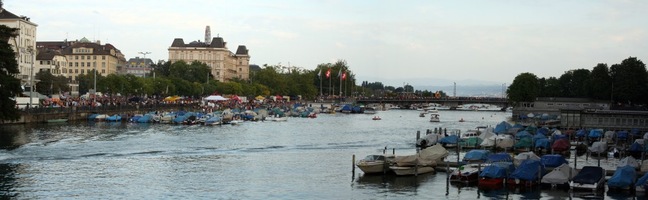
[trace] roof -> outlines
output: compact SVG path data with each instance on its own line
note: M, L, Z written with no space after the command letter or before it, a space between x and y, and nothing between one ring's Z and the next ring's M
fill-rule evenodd
M0 7L0 19L20 19L22 18L8 11L3 8Z
M79 43L75 43L70 46L63 49L61 53L65 55L72 55L73 53L73 49L76 48L82 48L80 47L88 48L92 48L93 50L93 55L111 55L110 50L112 49L116 51L118 51L115 47L109 44L103 45L103 46L99 44L95 43L85 43L77 42Z
M236 55L248 55L248 50L245 45L239 45L236 52Z
M39 48L38 53L36 57L36 60L53 60L53 58L57 55L63 55L59 52L54 50L46 49L40 49Z

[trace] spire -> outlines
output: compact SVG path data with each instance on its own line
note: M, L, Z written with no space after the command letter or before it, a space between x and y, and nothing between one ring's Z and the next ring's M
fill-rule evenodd
M210 26L206 26L205 33L205 44L210 45L211 41L211 35Z

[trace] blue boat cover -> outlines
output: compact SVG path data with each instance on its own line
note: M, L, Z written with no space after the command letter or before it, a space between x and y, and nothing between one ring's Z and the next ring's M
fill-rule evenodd
M626 165L627 166L619 167L617 168L614 174L607 182L607 183L609 187L618 188L632 187L633 182L636 178L636 172L634 168L630 166Z
M546 135L540 133L536 133L533 137L533 140L544 139L548 138L546 137L548 136L544 136Z
M99 114L92 114L88 116L89 121L90 120L94 120Z
M540 148L549 149L551 144L550 145L550 140L546 138L542 138L540 139L536 139L535 142L534 147L536 148Z
M617 138L620 139L624 140L628 138L628 132L626 131L621 131L617 132Z
M501 134L506 133L508 129L512 127L508 122L504 121L503 121L496 125L494 132L497 134Z
M487 162L491 163L494 162L512 162L513 159L512 158L510 154L506 153L497 153L488 156Z
M631 134L635 136L641 136L641 134L639 130L640 129L634 128L631 129Z
M648 173L645 173L642 177L638 179L635 185L636 186L645 186L648 182Z
M641 152L643 150L643 146L640 144L636 142L635 142L630 146L629 151L632 152Z
M553 140L556 141L562 139L566 139L569 137L566 135L563 134L559 135L553 135Z
M342 111L351 111L352 110L352 106L349 104L347 104L343 106L341 110Z
M524 130L525 131L521 131L515 134L516 139L520 139L524 137L526 137L531 138L532 136L528 131Z
M598 138L602 136L603 134L602 130L600 129L594 129L590 130L590 131L588 135L589 138Z
M545 136L549 133L549 129L545 127L541 127L543 128L538 129L536 135L539 134L545 135Z
M522 162L518 167L510 176L510 178L513 178L523 180L531 181L540 179L542 176L544 171L544 167L539 160L527 159Z
M576 183L589 184L593 184L598 182L602 179L605 172L603 168L594 166L584 166L580 171L572 180Z
M525 128L520 124L516 124L511 127L512 128L521 129Z
M455 135L452 135L445 137L440 140L439 139L439 143L444 144L457 144L459 140L459 137Z
M569 162L561 155L545 155L541 157L541 161L544 166L547 167L553 167L551 168L557 167L563 164L567 164Z
M577 131L576 134L577 137L585 137L586 133L586 130L582 129L581 129Z
M464 161L476 161L480 160L484 161L488 159L490 154L490 151L484 150L471 150L465 154L463 160ZM444 137L443 139L445 139Z
M496 163L492 163L491 165L485 167L479 175L479 177L496 178L507 178L507 176L508 172L513 171L514 168L513 163L505 162L500 162Z

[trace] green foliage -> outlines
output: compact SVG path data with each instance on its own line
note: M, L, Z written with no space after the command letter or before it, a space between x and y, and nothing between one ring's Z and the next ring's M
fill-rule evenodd
M591 91L591 97L599 100L610 99L611 89L612 85L612 81L610 76L610 72L607 65L603 63L599 63L596 67L595 66L590 74L589 81L588 87L589 85L589 91Z
M38 93L44 94L48 95L55 94L65 91L69 91L68 80L63 76L54 76L48 71L40 71L35 74L35 78L40 81L37 83L35 88Z
M515 77L513 82L506 91L509 101L513 102L513 104L517 104L518 102L533 101L538 96L540 89L539 82L537 76L531 73L522 73Z
M611 67L611 72L613 92L613 101L625 104L631 104L648 103L648 73L646 70L646 65L635 57L630 57L624 60L623 60L621 64L616 64Z
M16 55L8 41L12 37L16 37L16 33L18 29L8 27L4 25L0 25L0 120L18 120L21 114L15 105L16 102L10 98L18 96L22 91L20 84L20 80L14 77L15 75L19 73L18 65L16 59Z

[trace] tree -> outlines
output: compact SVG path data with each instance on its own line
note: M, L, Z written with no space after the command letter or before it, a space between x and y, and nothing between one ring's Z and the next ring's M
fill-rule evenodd
M566 71L559 79L561 86L561 92L563 97L577 97L582 98L590 96L589 86L588 85L590 77L590 71L586 69L578 69L574 70Z
M599 100L610 99L612 81L610 77L610 73L607 64L603 63L599 63L598 65L594 67L590 74L588 87L591 92L591 97Z
M648 74L644 63L635 57L630 57L624 60L623 60L621 64L616 64L611 67L613 94L613 100L616 102L630 105L647 102L646 98L648 89Z
M520 102L528 102L535 101L535 99L539 94L539 90L540 86L538 84L538 79L536 75L526 72L528 73L522 73L515 77L514 81L509 87L506 92L509 100L515 105Z
M16 102L10 98L19 96L22 91L20 84L20 80L14 77L16 74L20 73L16 59L16 55L12 47L8 42L11 37L16 37L18 29L8 27L4 25L0 25L0 120L16 120L20 118L20 113L16 106ZM0 7L2 2L0 0Z

